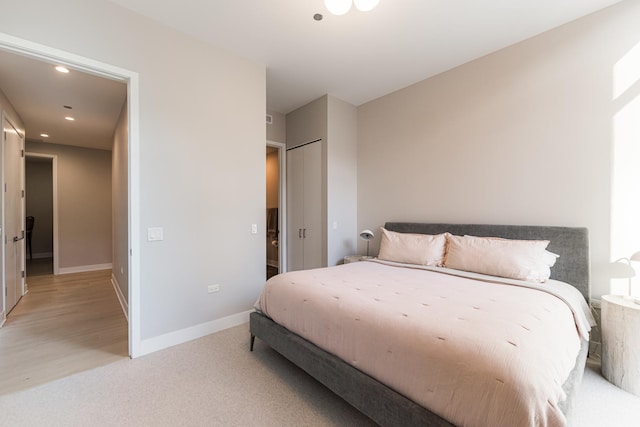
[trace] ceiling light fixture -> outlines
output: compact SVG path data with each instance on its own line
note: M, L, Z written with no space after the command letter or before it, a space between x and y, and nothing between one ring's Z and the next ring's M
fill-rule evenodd
M65 120L69 121L73 121L76 119L70 116L65 116Z
M373 10L379 2L379 0L324 0L325 7L334 15L338 15L338 16L346 14L351 8L354 3L357 9L364 12Z
M63 66L56 66L55 69L57 71L65 74L69 73L69 69Z
M40 136L44 138L48 138L49 136L49 135L45 133L41 133Z

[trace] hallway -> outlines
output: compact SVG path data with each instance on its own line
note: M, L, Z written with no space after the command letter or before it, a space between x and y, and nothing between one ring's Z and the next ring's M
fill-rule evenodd
M110 281L111 270L100 271L60 275L28 276L27 280L29 291L9 315L5 324L0 330L0 395L28 388L128 357L127 322Z

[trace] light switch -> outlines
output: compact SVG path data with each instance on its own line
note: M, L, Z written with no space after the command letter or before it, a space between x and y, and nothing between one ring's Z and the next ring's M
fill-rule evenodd
M257 234L258 230L257 229L257 224L252 224L251 227L251 234Z
M162 241L163 239L163 228L161 227L151 227L149 228L148 229L148 241Z

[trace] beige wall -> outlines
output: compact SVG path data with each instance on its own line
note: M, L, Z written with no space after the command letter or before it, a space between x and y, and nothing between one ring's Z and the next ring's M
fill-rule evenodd
M316 140L322 139L322 163L323 185L322 201L323 245L323 265L335 265L341 263L344 257L355 253L357 230L356 224L357 214L357 110L354 106L332 96L326 95L287 114L286 123L287 147L293 147Z
M89 149L64 145L27 141L26 152L57 155L58 239L58 262L61 272L92 266L111 265L112 259L111 210L111 152L103 150Z
M277 151L266 154L266 208L277 208L279 200L279 165L278 152Z
M333 96L328 96L327 103L327 131L328 135L327 154L327 193L328 265L341 264L345 256L356 254L357 249L357 147L357 112L356 107Z
M272 124L267 124L266 127L267 140L275 142L286 143L286 120L285 115L277 112L268 110L266 113L271 115L273 120Z
M26 216L34 216L34 228L32 232L32 242L31 242L33 257L36 258L53 257L53 181L52 177L53 171L51 158L44 159L27 157L25 171L26 211Z
M429 221L584 226L590 229L592 264L592 294L596 297L610 292L607 269L609 262L619 256L630 256L633 244L621 248L612 246L612 154L618 147L614 123L621 111L640 98L637 63L629 71L634 79L628 90L616 98L613 92L616 66L635 48L637 60L640 40L640 1L627 1L363 105L359 109L358 182L358 227L374 229L389 220ZM637 251L640 247L638 188L627 197L635 206L626 207L637 220L627 231Z
M113 143L111 155L112 161L112 171L111 175L112 183L112 261L113 266L112 273L124 298L128 303L128 280L129 262L128 221L128 116L127 101L124 102L113 137Z
M0 15L0 27L3 33L139 73L139 163L132 166L139 174L140 234L132 236L140 245L140 306L138 311L142 352L174 343L199 331L211 331L215 321L250 310L264 284L265 236L265 119L266 92L265 67L143 17L105 0L59 0L0 0L0 4L12 13ZM164 241L149 242L146 237L148 227L164 227ZM207 294L207 285L221 284L220 293ZM251 234L251 224L259 224L258 235ZM186 331L182 334L167 335L178 331Z

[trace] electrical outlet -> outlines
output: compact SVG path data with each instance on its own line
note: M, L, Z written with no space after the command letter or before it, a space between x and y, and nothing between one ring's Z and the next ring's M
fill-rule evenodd
M207 289L208 289L208 293L212 293L219 292L220 290L220 286L219 284L215 284L213 285L209 285Z

